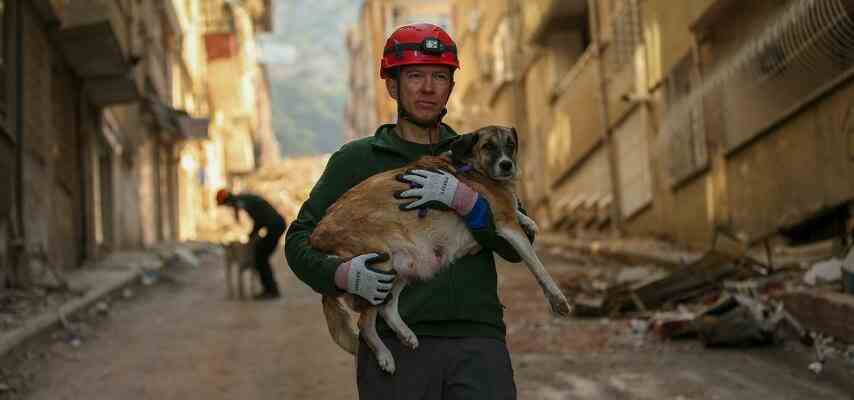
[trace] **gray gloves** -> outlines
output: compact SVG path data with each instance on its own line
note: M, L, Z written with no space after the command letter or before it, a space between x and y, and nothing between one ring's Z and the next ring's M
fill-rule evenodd
M413 199L413 201L400 205L400 209L405 211L423 208L423 207L455 210L458 214L463 216L467 215L474 205L478 198L478 194L467 185L457 179L454 175L442 170L432 170L417 169L408 171L396 178L400 181L409 184L412 188L394 194L397 199Z
M384 271L373 268L371 264L387 261L389 258L387 254L369 253L355 257L339 266L335 274L335 280L336 286L352 294L357 295L365 299L373 305L377 305L384 302L393 284L396 274L394 271Z

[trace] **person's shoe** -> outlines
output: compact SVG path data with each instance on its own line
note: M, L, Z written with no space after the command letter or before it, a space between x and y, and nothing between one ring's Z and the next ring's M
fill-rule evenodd
M263 292L254 296L254 300L259 301L273 300L281 297L279 293L273 292Z

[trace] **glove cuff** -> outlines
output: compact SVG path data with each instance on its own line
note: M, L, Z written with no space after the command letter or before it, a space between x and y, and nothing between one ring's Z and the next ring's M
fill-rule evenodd
M470 213L476 202L479 194L463 182L459 182L454 195L451 206L459 215L464 216Z
M350 261L340 264L335 273L334 278L334 282L337 287L342 290L348 290L348 278L351 265Z

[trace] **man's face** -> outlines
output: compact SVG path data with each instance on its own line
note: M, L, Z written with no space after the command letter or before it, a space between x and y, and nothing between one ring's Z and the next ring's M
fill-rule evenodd
M436 119L445 107L454 84L450 67L438 65L414 65L402 67L399 80L400 98L398 98L397 81L393 79L386 80L388 90L392 98L398 100L408 113L418 121L427 123Z

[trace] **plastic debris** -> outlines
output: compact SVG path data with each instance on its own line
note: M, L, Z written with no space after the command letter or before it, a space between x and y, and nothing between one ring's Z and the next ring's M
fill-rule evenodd
M810 363L808 367L808 369L814 373L814 374L818 375L822 372L823 368L823 363L816 361L817 362Z
M649 330L650 325L650 321L641 319L632 319L629 323L630 328L633 335L638 336L645 336Z
M818 284L835 282L841 280L841 274L842 260L835 258L831 258L831 259L815 263L805 275L803 279L805 283L811 286L814 286Z

